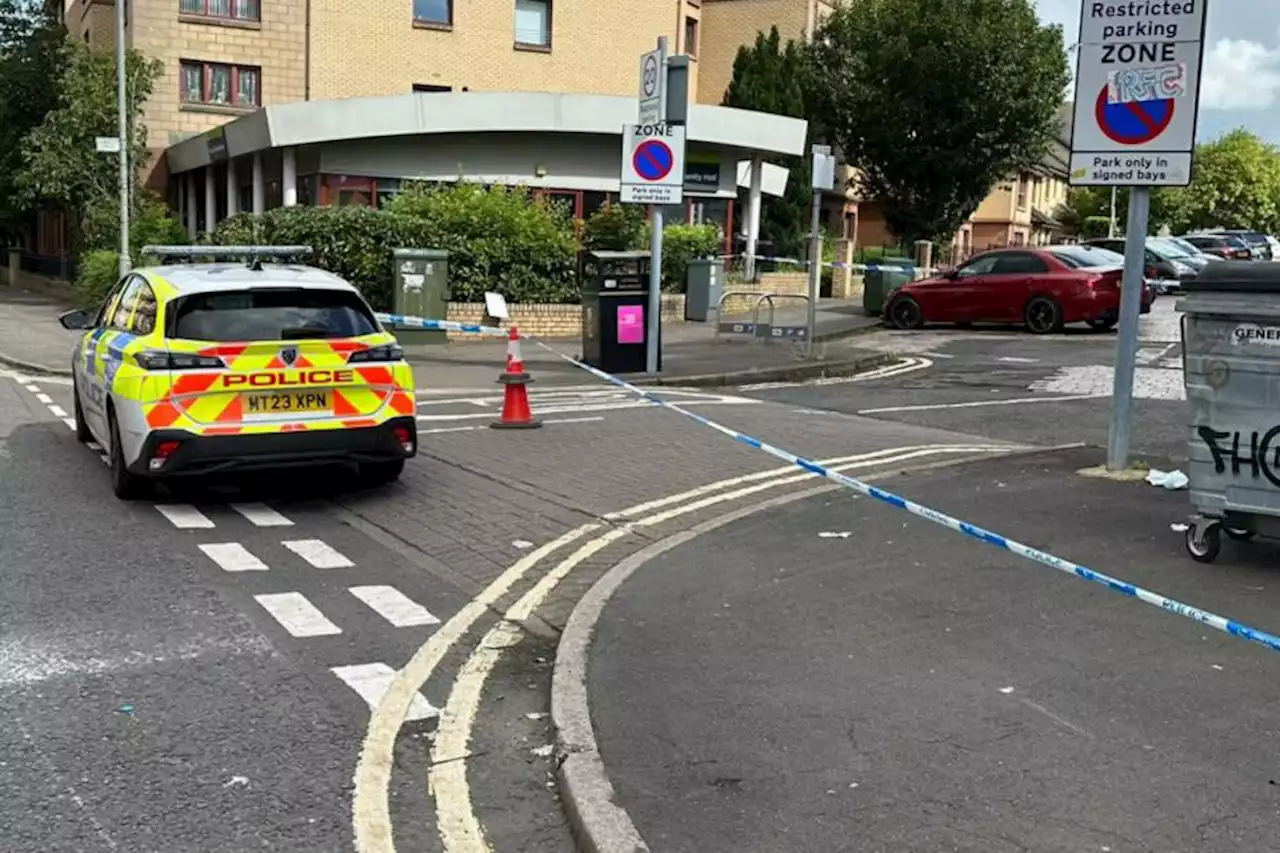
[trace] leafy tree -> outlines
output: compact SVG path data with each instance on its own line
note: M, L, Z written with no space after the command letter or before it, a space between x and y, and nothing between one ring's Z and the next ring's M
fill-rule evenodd
M43 122L46 114L58 105L58 89L49 82L60 79L65 55L62 49L65 31L56 18L48 14L42 0L0 0L0 229L12 240L29 223L32 210L16 195L15 178L22 164L20 143L25 136Z
M94 137L117 135L116 69L113 54L95 51L73 39L65 39L60 47L62 70L51 88L57 91L56 105L20 143L21 165L15 177L19 200L28 207L42 206L63 210L82 220L95 207L118 197L118 161L112 156L95 153ZM127 105L130 121L128 145L131 165L138 167L146 160L146 131L141 111L161 71L161 63L129 50L126 62L128 94Z
M800 118L808 118L803 81L806 49L796 41L788 40L784 45L776 25L767 33L759 32L753 45L740 47L734 62L732 79L723 98L722 105ZM780 164L790 172L784 197L766 197L762 200L760 238L772 245L774 254L791 257L800 251L808 233L812 194L809 160L805 157L781 158ZM809 133L812 140L819 131L811 119Z
M1168 218L1170 226L1177 233L1189 230L1212 228L1251 228L1273 233L1280 229L1280 147L1265 142L1255 134L1241 128L1228 132L1215 141L1197 145L1190 187L1170 192Z
M862 194L881 203L890 229L905 242L951 236L1000 180L1039 161L1059 134L1058 117L1069 78L1061 28L1041 25L1030 0L863 0L839 6L816 32L805 77L810 114L822 116L832 139L859 170Z

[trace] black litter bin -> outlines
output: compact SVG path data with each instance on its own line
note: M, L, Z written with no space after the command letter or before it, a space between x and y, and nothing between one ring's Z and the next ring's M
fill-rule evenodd
M609 373L632 373L645 371L647 365L650 256L648 252L621 252L600 251L587 254L583 278L582 293L583 362ZM661 354L659 350L659 369L661 369Z

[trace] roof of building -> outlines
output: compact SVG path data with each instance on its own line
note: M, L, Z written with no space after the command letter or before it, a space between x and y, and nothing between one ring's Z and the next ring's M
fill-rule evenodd
M166 153L170 172L181 173L221 160L268 149L380 137L475 133L533 133L619 136L625 124L637 122L637 98L598 95L528 92L460 92L456 93L414 93L392 96L301 102L273 105L171 146ZM727 107L693 104L688 108L687 139L726 151L767 156L798 156L804 153L807 123L800 119Z

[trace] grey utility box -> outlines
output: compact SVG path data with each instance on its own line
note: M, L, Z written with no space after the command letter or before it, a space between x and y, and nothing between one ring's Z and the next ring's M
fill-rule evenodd
M1191 502L1198 513L1186 535L1187 548L1193 558L1208 563L1217 557L1223 532L1233 539L1280 535L1280 264L1229 261L1211 264L1195 279L1183 283L1185 296L1174 307L1184 315L1182 322L1185 385L1189 406L1189 482Z
M715 316L723 290L724 274L723 260L718 259L693 259L688 262L686 276L685 320L701 322L718 321Z
M448 251L435 249L397 249L393 251L394 263L393 301L394 313L428 319L445 320L449 296L448 283ZM442 331L430 331L396 323L392 331L403 345L442 344L446 342L446 333Z

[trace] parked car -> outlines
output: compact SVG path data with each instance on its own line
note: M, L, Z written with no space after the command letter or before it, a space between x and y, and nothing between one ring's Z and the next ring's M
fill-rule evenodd
M1206 252L1184 238L1171 236L1162 239L1173 244L1184 251L1187 255L1209 262L1219 262L1225 259L1217 255Z
M1241 238L1233 235L1223 234L1187 234L1180 238L1193 245L1207 254L1212 254L1227 260L1248 260L1252 258L1252 251L1246 242Z
M1271 245L1265 233L1246 229L1223 229L1212 233L1219 233L1237 237L1243 240L1249 248L1254 260L1272 260L1273 256Z
M980 254L958 267L931 278L903 285L892 295L885 308L885 320L898 329L914 329L929 323L964 323L983 322L1024 324L1035 334L1057 333L1068 323L1086 322L1096 330L1108 330L1116 324L1119 314L1123 257L1105 249L1087 246L1061 245L1000 249ZM1148 313L1155 296L1153 289L1144 282L1142 297L1142 313Z
M1165 292L1180 288L1182 281L1194 279L1204 264L1190 259L1184 251L1171 244L1164 243L1160 238L1147 237L1145 248L1145 274L1147 278L1155 280L1160 291ZM1125 243L1124 238L1101 238L1087 241L1086 245L1107 249L1123 256Z
M1267 235L1266 238L1271 251L1272 260L1280 260L1280 240L1271 235Z

